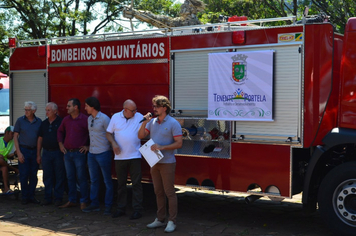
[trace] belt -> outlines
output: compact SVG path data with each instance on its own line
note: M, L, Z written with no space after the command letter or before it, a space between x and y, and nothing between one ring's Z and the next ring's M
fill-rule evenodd
M24 145L20 145L20 147L28 149L33 150L37 148L36 146L30 146Z
M78 148L74 149L67 149L68 152L79 152L80 149Z
M48 149L44 148L44 150L49 151L59 151L59 148L50 148Z

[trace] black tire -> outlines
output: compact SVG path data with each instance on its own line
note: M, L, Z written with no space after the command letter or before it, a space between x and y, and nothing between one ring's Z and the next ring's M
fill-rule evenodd
M336 167L329 172L323 180L320 186L318 196L318 202L320 214L324 219L327 226L337 235L356 235L356 162L348 162Z

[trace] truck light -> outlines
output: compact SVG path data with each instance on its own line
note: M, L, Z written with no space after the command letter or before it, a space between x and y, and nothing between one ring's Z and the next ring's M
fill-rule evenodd
M246 39L245 35L245 31L234 31L232 37L232 42L235 44L245 44Z
M0 85L0 90L2 90L4 86L1 82Z
M44 46L39 46L38 49L38 56L45 56L46 54L46 47Z
M16 38L9 38L9 43L8 41L9 48L15 48L16 46Z
M249 19L245 16L235 16L237 15L230 17L228 18L228 22L233 22L242 21L246 21ZM241 26L245 26L248 24L241 24Z

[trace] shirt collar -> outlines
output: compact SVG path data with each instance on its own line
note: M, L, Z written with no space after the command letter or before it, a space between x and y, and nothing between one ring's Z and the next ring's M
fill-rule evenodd
M95 118L92 116L91 115L92 119L99 119L100 118L102 113L100 112L102 111L98 111L98 112Z

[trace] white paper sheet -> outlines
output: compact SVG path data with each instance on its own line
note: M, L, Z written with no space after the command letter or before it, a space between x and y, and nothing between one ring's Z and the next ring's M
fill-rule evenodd
M154 151L151 150L151 146L155 144L152 139L151 139L141 146L139 150L150 166L151 167L152 167L159 161L164 157L161 151L160 150Z

